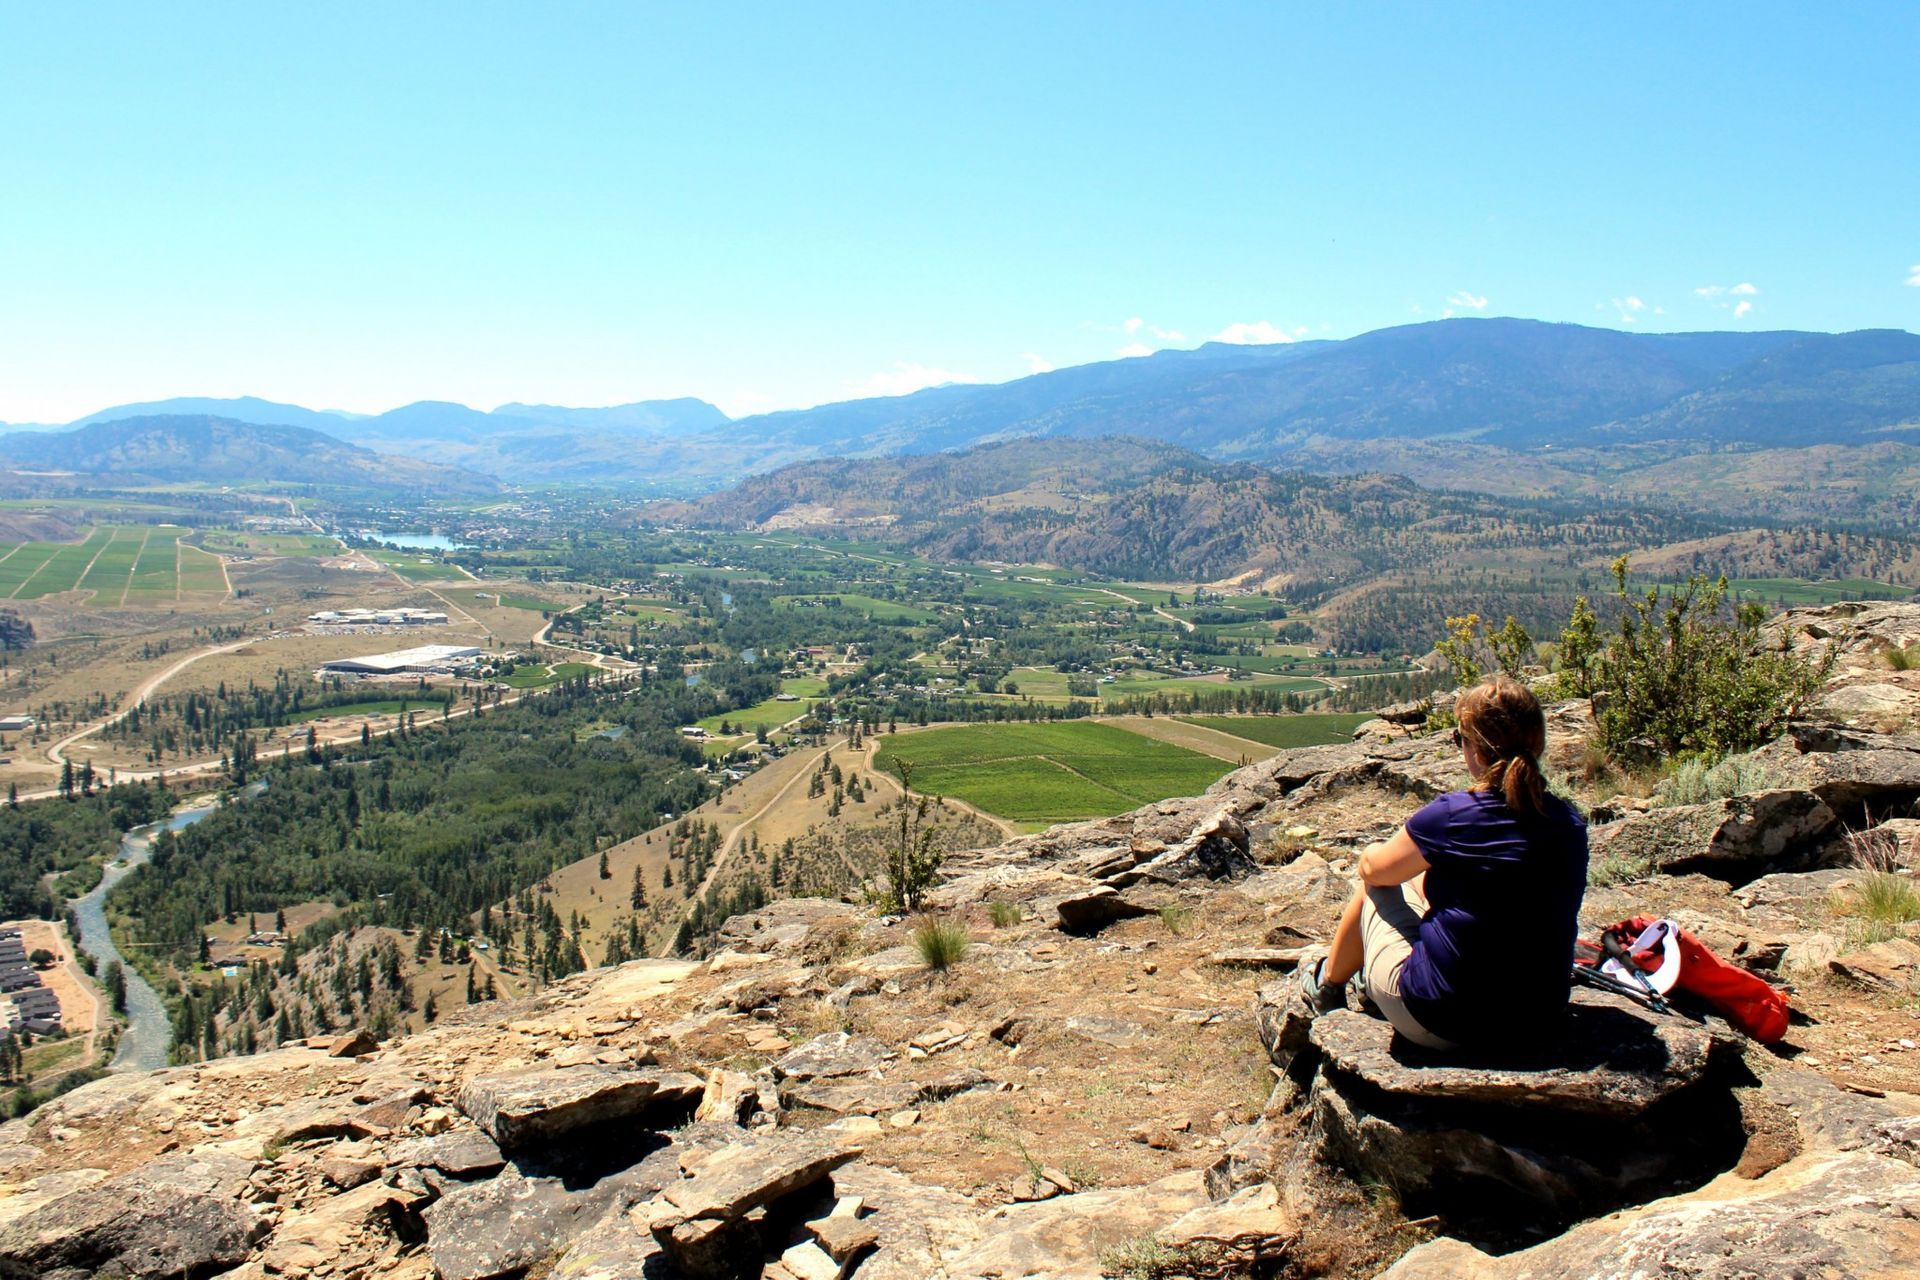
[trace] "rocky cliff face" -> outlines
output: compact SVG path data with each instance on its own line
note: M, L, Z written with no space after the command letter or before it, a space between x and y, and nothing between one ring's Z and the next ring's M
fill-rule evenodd
M948 973L930 972L909 942L910 925L846 903L796 899L729 922L710 959L639 961L578 976L524 1001L470 1007L423 1034L383 1045L361 1036L95 1083L0 1129L0 1276L489 1277L1003 1277L1392 1275L1396 1276L1903 1275L1920 1268L1920 1067L1914 926L1861 911L1867 867L1904 878L1916 860L1920 687L1882 657L1920 635L1920 606L1789 614L1776 642L1843 647L1824 709L1739 765L1740 793L1680 806L1630 800L1596 816L1595 851L1620 877L1588 894L1589 927L1638 911L1675 916L1722 954L1793 990L1800 1019L1782 1047L1759 1049L1717 1019L1657 1018L1616 997L1581 996L1568 1037L1536 1052L1480 1061L1422 1059L1358 1009L1304 1020L1286 971L1332 927L1359 847L1388 833L1422 800L1466 781L1450 751L1381 720L1352 745L1295 750L1228 776L1205 795L1027 837L954 860L934 906L970 929L973 945ZM1570 759L1582 737L1581 707L1555 708L1553 751Z

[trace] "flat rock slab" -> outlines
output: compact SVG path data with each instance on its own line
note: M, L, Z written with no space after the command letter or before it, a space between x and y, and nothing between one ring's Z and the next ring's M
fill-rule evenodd
M1920 977L1920 945L1906 938L1894 938L1836 957L1828 962L1830 971L1869 990L1889 994L1903 994L1912 990Z
M964 1280L1046 1278L1050 1280L1099 1280L1110 1273L1105 1264L1108 1251L1146 1237L1208 1203L1201 1173L1189 1170L1143 1186L1090 1191L1007 1207L986 1223L983 1239L929 1274Z
M227 1270L244 1261L268 1227L241 1197L254 1162L234 1155L182 1153L162 1156L121 1176L55 1198L14 1219L0 1230L0 1276L58 1280L89 1280L93 1277L196 1276Z
M1141 1024L1120 1019L1090 1015L1076 1015L1065 1019L1064 1028L1068 1033L1117 1048L1133 1047L1150 1042L1154 1037L1154 1033Z
M889 1114L992 1085L993 1081L979 1070L965 1069L924 1082L840 1083L802 1082L782 1086L779 1097L782 1105L792 1109L816 1110L844 1116Z
M1547 1242L1495 1258L1459 1240L1440 1239L1413 1249L1383 1275L1381 1280L1538 1280L1545 1277L1695 1277L1732 1280L1742 1277L1900 1277L1920 1274L1920 1223L1910 1208L1920 1196L1920 1170L1900 1161L1861 1152L1821 1152L1798 1159L1757 1180L1723 1177L1698 1190L1588 1221Z
M664 1186L660 1199L669 1207L668 1218L733 1220L812 1183L859 1156L859 1148L811 1137L783 1137L734 1145L714 1151L696 1167L693 1177Z
M394 1164L432 1167L452 1177L470 1179L489 1175L503 1168L505 1159L498 1146L485 1132L464 1129L433 1137L412 1139L395 1147L391 1160Z
M1309 1038L1333 1069L1398 1098L1443 1100L1602 1115L1636 1114L1702 1078L1707 1067L1712 1038L1706 1029L1679 1017L1650 1015L1622 996L1575 989L1565 1032L1554 1044L1533 1049L1525 1057L1432 1053L1399 1039L1386 1021L1355 1011L1335 1010L1314 1020Z
M777 1078L802 1080L825 1079L878 1074L881 1068L894 1054L888 1047L870 1038L854 1036L844 1032L834 1032L818 1036L794 1048L770 1064Z
M585 1126L632 1119L652 1109L690 1108L700 1099L705 1085L697 1076L662 1069L585 1064L477 1078L462 1092L458 1105L506 1152L553 1141Z
M760 1274L758 1254L762 1243L747 1214L814 1184L860 1154L860 1148L821 1138L780 1136L715 1150L696 1166L691 1178L668 1185L652 1203L634 1212L636 1223L643 1220L660 1248L679 1271L698 1280L729 1280L733 1277Z

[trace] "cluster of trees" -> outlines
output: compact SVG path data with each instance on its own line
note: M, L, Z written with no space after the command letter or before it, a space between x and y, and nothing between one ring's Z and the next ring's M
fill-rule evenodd
M167 813L175 798L160 786L127 784L83 795L75 789L65 801L0 806L0 918L35 917L54 920L64 911L66 897L83 894L99 881L99 864L115 855L121 836L133 827L157 820Z
M221 978L204 985L183 980L175 985L171 1001L174 1060L186 1062L254 1052L260 1048L352 1027L365 1027L381 1038L391 1033L414 1007L408 972L396 939L368 932L350 935L332 921L285 945L277 965L255 962L236 978Z
M336 676L316 685L306 677L282 670L268 686L249 681L245 688L230 689L223 681L214 691L194 691L150 697L101 731L111 741L145 744L147 759L155 763L171 757L202 755L218 750L237 736L255 729L284 727L305 716L335 708L396 697L395 692L384 688L375 696L362 684L349 685ZM451 689L432 689L423 678L414 688L397 691L397 695L429 716L450 706L455 696Z
M329 748L312 761L274 762L257 790L180 833L159 838L149 865L117 887L109 905L129 921L145 952L185 962L196 956L205 925L215 917L329 899L343 905L350 923L466 930L484 907L503 902L566 862L654 826L660 814L696 808L707 792L692 766L702 763L698 747L681 740L675 726L733 705L713 685L656 684L616 688L574 683L536 699L380 739L348 751ZM617 739L578 732L611 721L630 730Z

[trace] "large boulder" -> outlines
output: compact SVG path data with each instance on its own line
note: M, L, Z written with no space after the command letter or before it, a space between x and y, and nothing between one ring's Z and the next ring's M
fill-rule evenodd
M1700 804L1663 807L1595 826L1589 830L1590 856L1596 863L1604 859L1651 871L1679 872L1695 870L1740 882L1812 858L1822 842L1837 830L1840 820L1832 808L1809 789L1777 789Z
M691 1112L701 1099L704 1083L690 1074L647 1067L590 1064L540 1069L477 1078L460 1094L459 1105L505 1152L551 1142L583 1128L636 1117L646 1113Z
M1738 1105L1711 1069L1712 1038L1704 1028L1676 1017L1655 1017L1621 996L1576 989L1563 1036L1525 1051L1494 1055L1438 1054L1407 1044L1381 1019L1341 1009L1310 1019L1284 982L1263 991L1256 1018L1271 1054L1302 1094L1324 1158L1361 1180L1387 1182L1421 1212L1436 1211L1475 1230L1498 1231L1502 1219L1574 1221L1595 1211L1702 1181L1734 1163L1744 1137Z
M125 1174L51 1200L0 1227L0 1276L12 1280L106 1280L122 1277L211 1275L243 1263L268 1226L241 1197L254 1166L251 1160L227 1154L177 1153L160 1157Z
M1707 1029L1680 1017L1655 1017L1625 997L1579 988L1573 993L1565 1033L1550 1041L1497 1054L1433 1052L1404 1041L1380 1018L1342 1008L1321 1016L1311 1025L1310 1040L1331 1070L1395 1098L1413 1101L1481 1103L1518 1109L1611 1116L1636 1115L1704 1078L1712 1045Z
M562 1173L528 1173L511 1166L495 1178L454 1188L424 1211L430 1252L438 1280L489 1280L518 1274L611 1216L619 1215L657 1193L661 1187L678 1177L678 1149L664 1146L630 1169L591 1181Z
M770 1064L774 1075L781 1080L802 1080L829 1079L858 1076L877 1077L885 1063L895 1055L888 1047L867 1037L853 1036L843 1031L821 1034L795 1047Z

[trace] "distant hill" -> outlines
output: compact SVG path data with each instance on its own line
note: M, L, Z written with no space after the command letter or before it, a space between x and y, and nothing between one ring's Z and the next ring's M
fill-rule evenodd
M713 405L689 398L592 409L510 403L487 414L458 404L426 401L361 419L258 401L179 401L102 411L100 421L181 406L225 417L308 427L378 450L460 465L511 481L712 485L808 459L938 453L1018 438L1135 437L1210 457L1333 472L1401 471L1435 487L1528 494L1590 493L1626 485L1632 471L1700 453L1827 446L1850 450L1920 438L1920 337L1903 331L1648 334L1517 319L1475 317L1399 326L1343 340L1252 346L1219 344L1061 369L996 385L956 385L728 421ZM1828 460L1827 467L1871 487L1875 462L1864 454ZM1711 502L1713 494L1675 493L1690 503Z
M105 409L69 425L76 426L164 416L200 415L264 425L288 425L318 431L354 445L524 481L605 480L609 467L624 468L635 441L659 441L721 429L730 419L713 405L690 397L594 408L509 404L487 413L452 402L420 401L378 415L348 415L247 397L224 399L185 397Z
M1427 490L1397 476L1326 477L1215 461L1173 447L1127 438L1010 441L941 455L797 463L692 502L653 502L637 512L643 523L719 528L812 530L898 544L939 558L1064 565L1121 577L1193 580L1248 578L1293 591L1346 583L1472 548L1508 545L1530 524L1534 546L1612 546L1636 517ZM1695 519L1647 514L1645 528L1673 540L1702 536L1726 526Z
M159 415L100 422L65 431L11 433L0 437L0 462L15 470L72 472L123 481L203 481L227 484L278 482L376 489L432 489L455 494L486 493L499 488L492 478L454 467L379 454L305 427L242 422L210 415Z
M861 401L743 419L728 432L750 447L761 437L787 450L932 451L1016 435L1087 436L1122 433L1158 439L1217 457L1278 461L1320 442L1469 440L1517 449L1603 447L1624 440L1775 444L1782 418L1790 419L1801 443L1859 443L1876 431L1920 420L1920 337L1902 332L1640 334L1514 319L1454 319L1380 330L1347 340L1260 347L1209 346L1050 372L995 386L950 386L885 400ZM1742 406L1789 406L1748 430L1738 425Z

